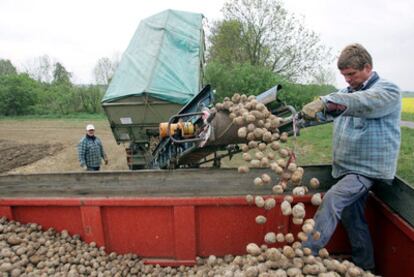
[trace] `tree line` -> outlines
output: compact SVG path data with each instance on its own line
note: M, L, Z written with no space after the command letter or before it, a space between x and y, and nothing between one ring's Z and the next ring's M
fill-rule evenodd
M298 109L316 97L334 91L334 74L327 67L332 61L330 50L322 44L318 35L304 26L303 22L285 9L281 0L233 0L225 3L222 10L224 16L222 20L212 22L208 29L206 61L204 75L204 84L211 84L216 91L216 99L220 100L237 92L256 95L277 84L282 84L283 88L279 95L280 99ZM111 58L104 57L99 59L93 71L95 78L95 84L85 85L76 85L71 82L72 75L62 64L45 55L35 59L20 73L9 60L0 60L0 116L56 114L61 115L73 113L102 113L100 101L119 63L119 57Z

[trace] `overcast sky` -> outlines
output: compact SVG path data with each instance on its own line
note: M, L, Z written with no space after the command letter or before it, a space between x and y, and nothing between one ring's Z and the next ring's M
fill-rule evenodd
M105 56L110 57L117 53L122 54L126 48L141 19L145 18L166 9L175 9L203 13L209 22L222 18L221 9L225 0L152 0L148 1L128 0L36 0L0 0L0 59L10 59L19 69L35 58L46 54L60 62L73 74L75 83L87 83L93 81L92 70L98 59ZM374 68L381 76L398 84L402 89L414 91L414 0L349 0L345 1L333 0L285 0L285 6L291 12L303 17L306 26L320 35L323 44L332 48L332 52L337 55L345 45L355 42L362 43L372 54L374 61ZM341 88L345 83L338 74L336 85Z

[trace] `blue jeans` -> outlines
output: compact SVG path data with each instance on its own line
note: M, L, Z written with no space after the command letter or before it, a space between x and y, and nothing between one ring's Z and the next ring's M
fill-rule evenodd
M357 174L349 174L344 177L328 190L324 197L321 205L317 211L314 218L315 222L315 230L319 231L321 235L319 240L313 240L310 234L308 236L308 241L304 242L303 246L311 249L315 255L328 243L335 230L340 219L347 232L352 248L352 258L354 263L364 269L369 270L375 267L373 248L371 239L367 223L365 219L364 209L369 190L375 181Z

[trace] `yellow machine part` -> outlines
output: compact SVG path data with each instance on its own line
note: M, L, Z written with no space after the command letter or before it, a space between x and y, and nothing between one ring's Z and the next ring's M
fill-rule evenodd
M171 135L175 133L177 129L181 132L181 136L184 138L188 138L193 136L195 132L195 126L190 122L177 122L179 123L170 124L170 129L169 134L171 134ZM164 122L159 124L159 133L161 138L164 138L168 136L168 122Z

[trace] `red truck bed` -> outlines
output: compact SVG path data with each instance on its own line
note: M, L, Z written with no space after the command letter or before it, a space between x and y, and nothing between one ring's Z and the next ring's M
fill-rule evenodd
M53 227L59 231L66 229L72 234L79 234L86 242L95 241L100 246L104 246L108 252L128 253L133 251L149 263L168 265L194 264L196 256L223 256L227 254L245 254L245 245L251 242L263 243L264 235L270 231L296 234L299 230L298 226L292 224L288 217L282 215L279 206L284 196L272 196L270 187L253 187L252 178L261 174L262 170L254 170L246 175L239 174L233 169L200 169L194 170L123 172L113 172L21 175L0 176L0 215L24 223L34 222L40 224L45 228ZM378 184L368 200L367 215L373 239L378 273L384 276L408 276L414 266L413 190L400 179L396 179L393 186ZM310 166L305 168L305 181L312 177L317 177L321 182L323 192L335 182L330 177L330 166ZM340 226L327 248L331 254L349 254L351 250L345 233ZM276 198L277 206L268 212L248 204L245 199L245 194L264 195ZM306 203L306 218L312 217L316 208L310 204L310 195L300 197L295 197L293 201ZM254 218L259 214L265 214L269 221L264 225L257 225Z

